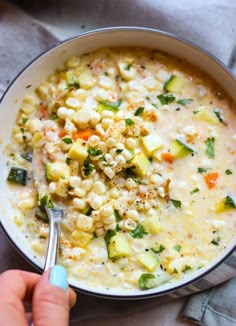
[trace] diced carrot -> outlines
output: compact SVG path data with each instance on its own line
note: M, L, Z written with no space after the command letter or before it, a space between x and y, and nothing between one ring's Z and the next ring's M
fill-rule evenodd
M59 137L62 138L66 135L67 135L67 131L65 129L61 129L58 134Z
M72 138L75 142L78 138L85 140L86 141L93 135L95 135L95 131L90 129L87 129L83 130L79 130L72 132Z
M208 189L211 189L215 187L217 182L218 176L219 178L219 173L217 172L211 172L207 173L204 177L204 179L207 185Z
M171 153L167 152L163 152L161 155L161 158L165 161L171 163L173 163L174 159L174 157Z
M41 103L40 102L39 109L39 118L46 119L49 117L48 110L47 111L47 106L45 104Z

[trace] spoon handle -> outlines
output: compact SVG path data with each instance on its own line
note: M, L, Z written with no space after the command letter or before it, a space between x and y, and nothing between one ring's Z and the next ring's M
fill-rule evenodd
M59 245L59 241L60 223L63 217L64 211L63 209L57 208L51 208L45 207L46 210L49 218L49 236L48 245L45 264L44 269L45 271L56 264Z

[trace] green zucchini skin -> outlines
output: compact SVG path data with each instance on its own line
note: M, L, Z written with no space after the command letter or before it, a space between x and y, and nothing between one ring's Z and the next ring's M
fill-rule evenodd
M8 181L12 183L16 183L25 186L27 182L27 176L28 174L27 170L20 168L16 167L12 167L9 173L7 180Z

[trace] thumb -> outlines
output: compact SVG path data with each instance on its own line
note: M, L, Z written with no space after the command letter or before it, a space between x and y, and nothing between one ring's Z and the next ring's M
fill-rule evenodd
M33 322L35 326L49 326L53 325L62 326L67 326L69 323L69 313L70 307L75 303L76 299L76 295L72 290L68 288L67 273L64 267L57 265L51 269L43 274L43 275L37 284L33 296L33 305L32 310L33 318Z

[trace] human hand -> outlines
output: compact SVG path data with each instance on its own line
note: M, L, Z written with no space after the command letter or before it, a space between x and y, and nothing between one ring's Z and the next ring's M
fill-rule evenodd
M0 325L15 326L27 326L29 323L24 307L23 302L32 302L32 313L34 326L49 326L54 325L61 326L65 326L69 324L69 311L76 301L76 295L67 285L67 275L65 270L62 266L56 265L51 270L47 271L41 276L37 274L18 270L10 270L5 272L0 275Z

